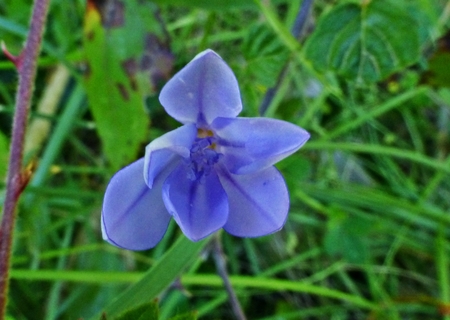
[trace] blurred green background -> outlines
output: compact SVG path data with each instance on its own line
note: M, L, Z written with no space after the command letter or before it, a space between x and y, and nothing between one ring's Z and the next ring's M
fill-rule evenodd
M244 105L243 116L264 116L278 118L300 125L311 133L311 139L300 151L277 165L284 175L290 188L291 208L285 229L273 235L255 239L239 239L223 233L223 244L233 285L249 319L450 319L450 139L450 1L438 0L314 0L298 38L290 34L304 0L157 0L89 0L52 0L38 73L25 150L26 163L37 167L21 199L15 233L8 312L10 319L97 319L104 308L117 315L130 307L159 297L161 319L193 311L202 319L233 319L233 315L206 242L193 244L182 238L180 230L172 223L161 244L145 253L120 250L102 241L99 223L103 192L113 172L142 156L145 147L151 140L180 125L165 113L157 98L163 84L199 52L207 48L215 49L232 68L239 82ZM13 63L0 56L0 177L5 178L17 78ZM0 36L13 54L19 54L26 37L32 0L0 0ZM123 291L147 273L145 279L122 295ZM6 186L1 182L1 201ZM179 283L170 285L182 273Z

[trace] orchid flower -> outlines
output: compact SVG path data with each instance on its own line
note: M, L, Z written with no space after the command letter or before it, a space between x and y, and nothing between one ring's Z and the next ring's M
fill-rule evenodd
M285 223L289 208L289 194L283 177L273 164L298 150L309 138L309 133L300 127L284 121L265 118L236 118L242 109L239 87L233 72L217 53L207 50L198 55L169 81L162 89L159 99L167 113L183 125L152 141L146 148L145 157L124 168L113 176L105 192L101 220L103 238L115 246L131 250L145 250L153 247L163 238L171 218L175 220L186 237L193 241L202 239L222 228L230 234L240 237L256 237L270 234L281 229Z

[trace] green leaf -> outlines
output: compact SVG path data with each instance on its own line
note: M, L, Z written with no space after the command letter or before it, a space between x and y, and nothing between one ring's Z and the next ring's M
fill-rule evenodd
M179 276L184 268L193 263L198 257L198 255L208 242L207 239L197 242L193 242L182 236L177 241L170 249L144 276L140 281L133 285L128 289L108 306L106 307L105 312L109 318L122 313L127 310L145 303L155 298Z
M312 169L312 165L310 161L305 157L299 154L295 154L291 156L284 159L275 165L282 172L284 176L289 189L295 190L299 182L307 180L311 175Z
M362 4L348 3L337 6L320 19L317 28L305 45L306 58L312 61L315 68L321 71L329 69L333 70L344 77L355 81L359 84L378 81L401 69L418 61L420 57L420 37L418 24L414 16L410 15L409 12L392 0L374 0L372 1L362 1Z
M85 20L84 46L87 63L87 69L84 82L90 106L103 146L103 150L114 170L135 159L139 149L146 140L149 123L149 118L145 111L144 104L144 99L147 94L154 93L157 89L156 84L169 77L172 65L172 58L167 48L166 33L156 17L156 6L150 2L110 0L106 1L93 1L89 2Z
M246 76L253 85L260 86L267 88L275 85L277 81L278 76L287 60L289 53L273 32L265 25L256 25L249 29L248 35L245 39L241 49L244 55L245 61L245 71L248 75Z
M254 0L153 0L153 2L162 5L168 5L190 7L196 7L205 9L218 10L218 11L225 10L232 8L241 8L256 7ZM286 2L286 0L275 0L274 3L279 3Z
M373 227L371 222L357 216L349 216L339 210L336 210L336 215L331 218L328 223L328 229L324 239L324 246L327 253L333 256L341 256L348 262L357 264L367 262L369 257L368 235Z
M131 309L125 312L119 316L114 318L114 320L158 320L159 318L159 309L158 304L156 301L152 301Z
M429 69L425 77L426 82L435 86L450 87L450 70L447 68L450 64L450 52L441 51L436 53L435 53L429 62Z
M285 46L280 42L278 37L265 25L259 24L251 27L241 47L241 51L245 59L236 69L238 78L243 79L240 84L244 102L247 109L243 111L248 115L255 116L259 114L258 107L262 98L269 88L275 86L280 73L287 62L289 53Z
M182 0L152 0L156 3L162 5L174 5L178 6L197 7L208 9L225 9L238 6L239 7L252 5L253 0L188 0L190 1Z
M188 312L190 313L185 313L178 315L175 316L170 318L169 320L197 320L197 313L195 312Z

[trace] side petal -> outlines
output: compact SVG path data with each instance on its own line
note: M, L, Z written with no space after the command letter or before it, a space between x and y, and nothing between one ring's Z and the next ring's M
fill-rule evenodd
M148 187L152 188L154 179L168 163L174 160L178 156L189 158L190 154L190 150L197 134L197 127L193 124L188 124L169 132L154 140L149 144L147 146L145 150L144 179Z
M211 126L217 139L217 150L224 155L223 162L229 171L235 174L246 174L255 172L269 167L298 150L302 146L306 143L310 136L308 132L301 128L291 123L280 120L264 118L217 118Z
M269 167L262 171L246 175L234 175L230 173L223 167L219 172L220 180L228 196L229 202L229 216L224 228L230 234L241 237L256 237L270 234L279 230L282 228L286 220L289 208L289 194L284 179L277 169L273 167Z
M154 189L149 189L142 178L142 174L144 167L144 160L140 159L116 173L112 178L105 192L101 217L102 231L103 239L118 247L131 250L145 250L154 247L162 238L165 233L171 217L168 213L163 203L161 194L162 184L165 178L163 173L156 179Z
M185 164L180 164L168 177L163 186L163 200L169 212L178 224L185 235L192 241L197 241L207 236L223 227L228 217L228 203L227 196L214 170L207 176L197 181L188 179L188 170Z
M242 106L238 84L233 72L217 53L211 50L206 50L198 55L172 78L163 88L160 94L159 99L168 114L182 123L197 123L199 127L204 127L211 123L216 117L236 117L242 109Z

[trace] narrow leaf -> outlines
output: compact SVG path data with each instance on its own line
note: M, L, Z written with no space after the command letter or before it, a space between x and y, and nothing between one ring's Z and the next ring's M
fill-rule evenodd
M158 320L159 318L159 309L158 304L156 301L152 301L131 309L125 312L119 316L114 318L114 320Z
M140 281L133 285L107 307L105 311L108 317L113 317L124 312L132 308L143 304L155 298L177 278L185 268L195 261L201 251L207 243L207 239L197 242L192 242L182 235L171 248L144 276Z
M197 313L195 312L188 312L190 313L185 313L178 315L175 316L170 318L169 320L197 320Z

